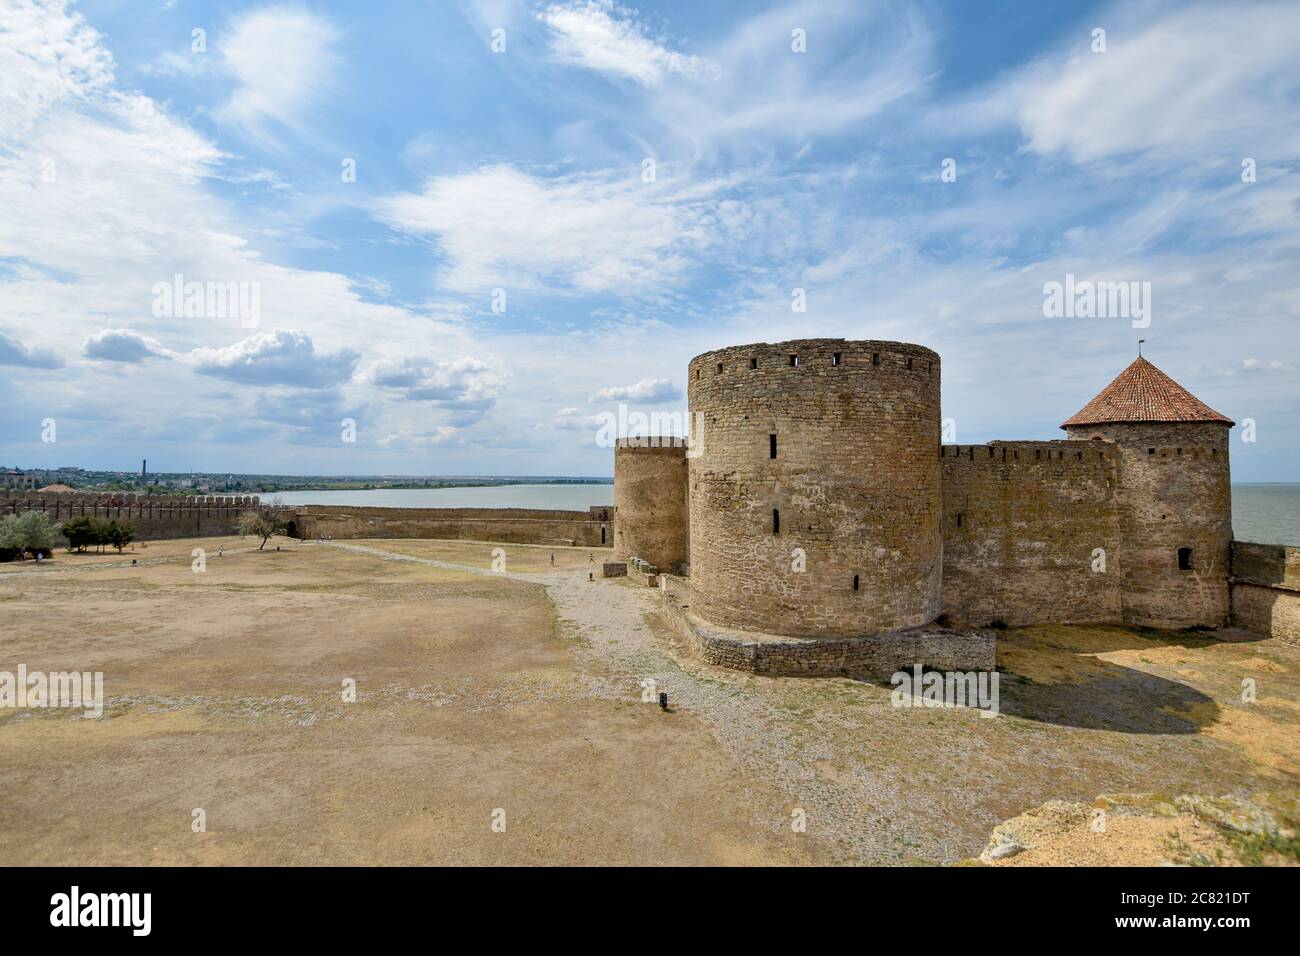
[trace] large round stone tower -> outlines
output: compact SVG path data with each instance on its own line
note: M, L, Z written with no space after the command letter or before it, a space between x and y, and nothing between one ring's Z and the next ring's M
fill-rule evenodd
M1125 624L1161 627L1224 626L1229 618L1229 565L1232 539L1229 446L1231 420L1201 402L1141 356L1081 410L1061 425L1071 439L1103 439L1117 445L1116 503L1119 529L1122 616Z
M930 623L939 613L941 575L940 494L940 360L935 351L898 342L811 339L733 347L696 356L689 365L688 389L694 445L689 456L689 518L691 611L710 622L757 631L805 637L859 636Z

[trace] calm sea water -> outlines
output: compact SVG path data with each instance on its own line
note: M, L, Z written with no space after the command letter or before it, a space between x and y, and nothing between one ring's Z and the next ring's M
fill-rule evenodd
M486 487L399 490L393 489L282 492L265 498L277 498L287 505L315 504L423 508L455 507L516 508L584 510L591 506L613 505L613 486L609 484L577 485L521 484ZM1300 484L1236 484L1232 487L1234 536L1239 540L1300 546Z
M608 506L613 504L613 484L574 485L570 484L518 484L512 485L427 489L376 489L329 491L287 491L262 496L265 501L278 500L287 505L347 505L377 507L435 508L515 508L573 510L586 510L591 506Z
M1233 484L1232 489L1233 531L1235 539L1261 543L1300 546L1300 484L1278 484Z

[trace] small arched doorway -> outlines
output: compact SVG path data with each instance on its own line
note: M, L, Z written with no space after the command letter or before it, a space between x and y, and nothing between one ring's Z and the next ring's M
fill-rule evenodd
M297 521L291 520L287 523L286 533L291 538L298 538L298 534L296 522Z

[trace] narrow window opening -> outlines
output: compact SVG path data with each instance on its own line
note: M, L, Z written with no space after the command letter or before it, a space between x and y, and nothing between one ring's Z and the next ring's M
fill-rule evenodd
M859 583L860 585L859 575L854 575L852 587L855 592L859 590Z
M963 523L963 514L959 512L956 516L956 524L958 528L962 527Z
M1178 548L1178 568L1185 571L1192 570L1192 548Z
M790 360L790 367L798 367L798 356L793 354L789 356Z
M906 365L909 370L913 369L913 358L909 357L907 361Z
M769 455L770 459L776 459L777 455L777 438L776 434L769 434Z
M1156 450L1155 448L1149 448L1148 450L1148 454L1150 455L1154 455Z
M606 528L602 526L601 531L601 543L602 545L606 543Z
M722 373L723 369L723 364L718 362L716 370L718 374Z
M780 514L779 509L774 508L772 512L772 518L773 534L779 534L780 530Z
M758 365L758 361L757 358L750 358L750 369L757 369Z
M842 353L838 352L833 354L833 365L837 366L841 364L841 357Z
M872 358L872 362L873 366L878 366L880 363L880 353L873 353Z

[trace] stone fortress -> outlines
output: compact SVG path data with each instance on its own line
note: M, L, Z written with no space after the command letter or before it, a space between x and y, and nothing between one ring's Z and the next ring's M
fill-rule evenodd
M978 446L941 444L940 357L928 348L898 342L808 339L726 348L695 357L687 370L692 442L628 439L615 448L615 559L662 588L669 616L690 645L712 662L765 673L889 672L912 663L957 670L994 667L993 632L1001 626L1076 623L1215 629L1233 623L1266 633L1300 628L1300 556L1295 549L1232 542L1228 432L1232 425L1141 356L1064 425L1065 441L997 441Z
M1141 356L1063 425L1066 440L941 445L940 356L925 347L895 342L810 339L724 348L690 361L687 393L693 439L622 439L614 450L614 505L565 510L325 506L278 507L292 538L434 538L588 548L614 554L603 569L660 587L666 616L690 647L711 663L771 674L885 673L917 664L952 670L986 669L995 666L995 634L1003 626L1070 623L1208 629L1229 625L1300 641L1300 549L1232 540L1228 418L1209 408ZM256 496L100 494L0 488L0 515L40 509L58 523L81 514L133 522L140 540L233 534L244 510L276 505Z

